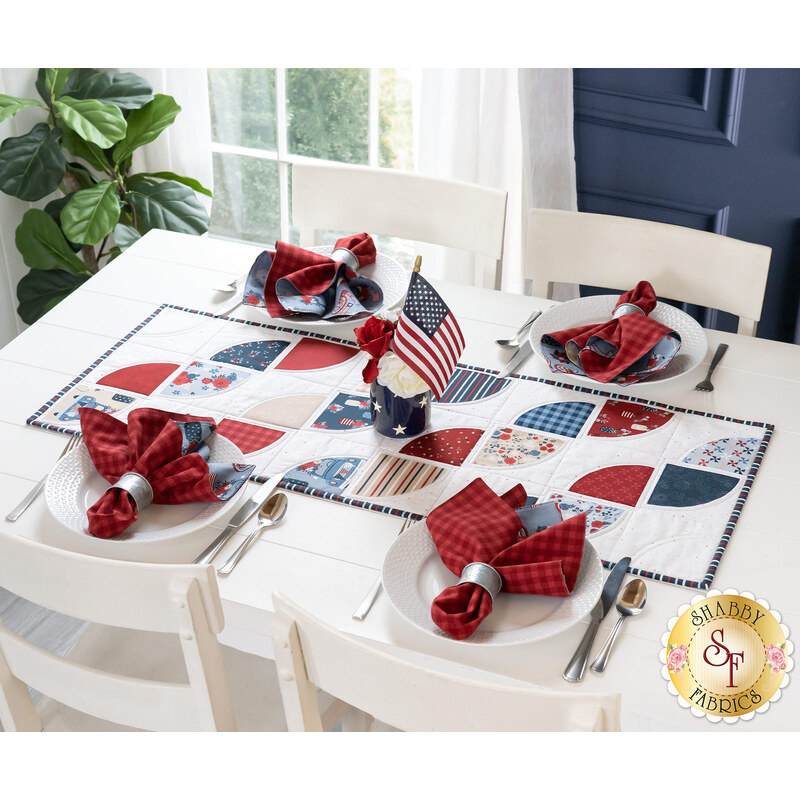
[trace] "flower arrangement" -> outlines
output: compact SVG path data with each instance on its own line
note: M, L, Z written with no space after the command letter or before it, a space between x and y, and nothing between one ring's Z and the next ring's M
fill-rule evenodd
M354 332L361 350L369 354L370 358L362 372L363 381L369 385L375 380L400 398L411 398L430 390L428 384L412 369L392 352L391 347L399 315L397 311L383 311L367 319L364 326L355 328Z

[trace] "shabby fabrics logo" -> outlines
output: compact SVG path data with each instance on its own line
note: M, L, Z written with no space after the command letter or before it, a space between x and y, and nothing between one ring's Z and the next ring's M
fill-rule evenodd
M691 604L682 606L677 616L668 621L668 631L661 640L665 649L661 651L662 673L670 693L676 696L680 705L689 709L697 717L706 717L709 721L733 723L740 719L747 720L767 710L770 703L779 700L782 689L789 684L793 648L787 626L782 624L780 616L766 601L748 593L729 589L722 592L716 590L694 597Z

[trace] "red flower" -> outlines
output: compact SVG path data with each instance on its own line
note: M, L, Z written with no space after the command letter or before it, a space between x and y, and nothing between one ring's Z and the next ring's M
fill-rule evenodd
M222 376L217 378L212 381L214 387L222 389L227 387L231 385L231 381Z
M373 316L367 319L364 326L355 328L354 333L358 342L360 349L368 353L371 357L362 372L362 377L365 383L370 384L378 375L378 361L390 348L396 325L388 320L383 320Z
M173 385L182 385L191 383L192 379L188 375L186 370L178 375L173 381Z

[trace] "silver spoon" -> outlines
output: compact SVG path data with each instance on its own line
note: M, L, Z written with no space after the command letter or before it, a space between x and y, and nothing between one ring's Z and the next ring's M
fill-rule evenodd
M283 493L278 493L268 498L259 510L258 515L260 523L247 537L223 565L217 568L217 573L225 575L230 573L253 541L258 537L263 530L278 523L285 514L288 506L288 497Z
M502 347L519 347L521 343L520 343L519 338L528 327L541 315L542 311L535 311L530 316L517 331L514 336L508 339L497 339L496 344Z
M597 673L603 672L607 664L612 647L624 620L629 616L640 614L645 604L647 591L645 583L640 579L634 579L627 583L620 599L616 606L620 616L610 635L590 667L591 670Z

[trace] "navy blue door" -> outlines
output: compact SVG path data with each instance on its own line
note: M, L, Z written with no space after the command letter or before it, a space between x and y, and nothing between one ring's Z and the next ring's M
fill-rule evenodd
M798 302L800 295L800 69L578 69L574 70L575 132L579 209L671 223L706 230L773 247L772 260L758 336L799 343ZM699 310L698 314L706 326L735 331L735 317L720 312Z

